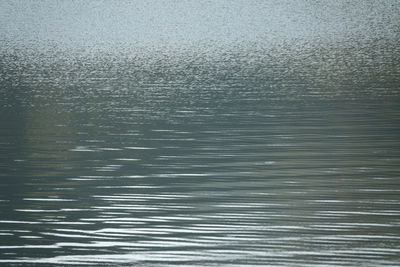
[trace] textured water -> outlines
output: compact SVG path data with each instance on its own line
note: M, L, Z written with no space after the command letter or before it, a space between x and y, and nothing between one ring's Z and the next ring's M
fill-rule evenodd
M61 42L37 47L8 36L2 40L0 69L0 266L73 266L77 265L104 266L272 266L276 265L367 266L396 266L400 259L400 58L398 22L394 24L391 12L375 16L389 23L359 34L346 28L355 18L341 13L338 31L345 34L331 38L293 36L286 26L286 37L279 36L276 40L244 40L221 46L208 40L203 43L166 46L153 46L124 43L112 49L107 45L69 47ZM365 9L351 9L364 19L369 1L354 2ZM285 2L280 7L298 8L296 4ZM388 5L398 9L397 1L383 1Z

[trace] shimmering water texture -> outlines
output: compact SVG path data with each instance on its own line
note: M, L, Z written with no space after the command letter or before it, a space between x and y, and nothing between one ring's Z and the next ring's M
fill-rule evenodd
M400 257L400 58L398 22L381 26L383 30L351 34L345 31L348 21L343 19L340 30L347 34L326 38L289 36L271 40L243 40L220 46L212 42L167 46L144 46L126 43L120 46L69 47L60 43L43 47L25 46L11 38L1 41L0 72L0 266L11 266L282 266L398 266ZM282 1L284 8L294 4Z

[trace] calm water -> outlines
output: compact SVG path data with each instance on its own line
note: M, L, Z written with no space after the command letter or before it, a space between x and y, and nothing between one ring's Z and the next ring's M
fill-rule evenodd
M13 46L13 42L3 41L0 64L0 266L166 266L171 265L194 266L313 265L334 266L397 266L400 259L400 56L398 32L390 38L375 38L371 31L368 39L354 34L335 41L320 39L281 39L275 43L245 42L230 46L202 44L176 48L120 47L119 51L48 47L43 49Z

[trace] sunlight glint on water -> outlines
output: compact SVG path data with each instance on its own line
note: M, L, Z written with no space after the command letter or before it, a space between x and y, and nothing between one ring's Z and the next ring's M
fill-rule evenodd
M175 46L145 47L127 42L115 49L100 45L83 49L66 46L61 40L53 47L29 47L2 40L0 71L0 265L53 266L57 265L152 266L180 265L195 266L314 265L331 266L383 265L396 266L399 260L400 188L399 172L400 160L400 51L398 47L398 34L387 5L381 4L389 15L378 19L388 22L376 40L374 29L361 33L343 30L354 22L342 21L340 38L318 38L314 36L292 36L291 26L284 28L287 39L278 34L276 40L251 40L235 42L223 35L226 45L218 45L208 40L194 44L190 42ZM369 10L366 4L358 13ZM297 7L285 2L282 6Z

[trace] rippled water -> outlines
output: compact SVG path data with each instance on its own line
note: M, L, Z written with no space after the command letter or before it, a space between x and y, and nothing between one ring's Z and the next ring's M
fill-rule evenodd
M150 266L186 265L191 266L314 265L332 266L383 265L396 266L400 259L400 52L396 38L363 38L352 35L341 40L305 39L282 40L268 44L245 42L225 47L200 44L179 48L122 48L117 51L84 49L80 51L57 47L43 49L14 47L8 42L1 51L0 72L0 266L55 266L59 265Z

